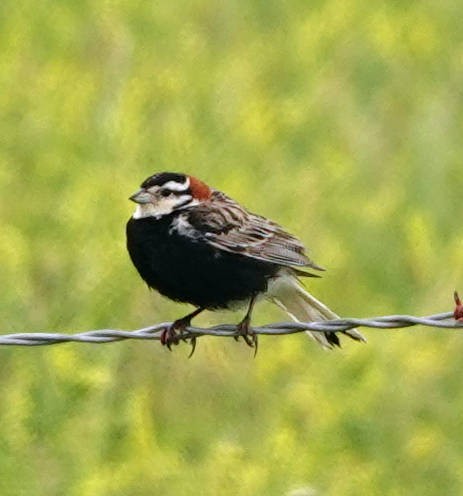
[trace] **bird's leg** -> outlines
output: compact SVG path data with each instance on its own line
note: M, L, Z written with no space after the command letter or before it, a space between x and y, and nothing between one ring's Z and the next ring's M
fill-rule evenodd
M256 299L256 294L251 299L247 312L242 321L237 325L237 329L240 335L236 336L236 341L241 335L248 346L256 348L254 355L257 355L258 341L257 336L250 327L251 317L252 312Z
M171 344L178 344L180 339L183 339L182 335L186 328L191 325L191 320L200 313L205 310L205 308L199 307L194 311L182 318L175 320L168 328L164 329L162 333L160 338L161 344L166 346L171 351ZM194 352L196 344L196 337L191 337L192 351L190 355L191 357Z

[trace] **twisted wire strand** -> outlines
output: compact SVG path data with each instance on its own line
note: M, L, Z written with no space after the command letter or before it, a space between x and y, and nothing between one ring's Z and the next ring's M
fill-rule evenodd
M419 317L404 315L394 315L369 318L348 318L317 322L289 322L273 323L262 326L258 326L251 328L256 335L281 335L297 333L309 330L313 332L336 332L348 330L357 327L363 327L379 329L397 329L420 325L430 327L450 329L463 329L463 322L454 319L454 312L449 312L423 317ZM131 331L104 329L71 334L34 332L35 333L20 333L0 335L0 345L39 346L70 342L74 342L100 344L130 339L147 340L160 340L162 331L170 326L172 322L167 322ZM182 335L186 339L203 336L233 337L239 335L236 325L222 324L210 328L188 327Z

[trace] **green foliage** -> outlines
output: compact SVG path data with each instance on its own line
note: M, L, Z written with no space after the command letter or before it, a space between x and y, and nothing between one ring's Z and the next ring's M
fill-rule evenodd
M316 261L329 269L322 281L310 281L310 290L342 315L359 316L400 313L429 314L451 309L451 291L461 285L463 270L460 224L463 142L463 57L462 5L454 1L370 2L363 0L213 2L206 0L168 2L3 0L0 7L0 259L2 263L1 332L40 331L75 331L107 327L131 329L181 316L189 307L170 303L145 289L125 253L124 225L133 207L126 199L146 176L161 170L184 171L205 179L253 209L278 221L304 240ZM445 331L418 329L396 332L367 331L369 345L346 343L343 350L327 354L301 335L263 339L256 360L244 345L223 339L201 338L195 358L188 360L185 345L170 353L151 343L128 342L104 346L71 344L54 347L1 349L2 397L0 404L0 493L7 495L243 495L321 494L326 495L462 494L463 396L460 388L462 335ZM239 313L207 314L197 319L202 324L238 321ZM278 311L261 302L254 322L285 319Z

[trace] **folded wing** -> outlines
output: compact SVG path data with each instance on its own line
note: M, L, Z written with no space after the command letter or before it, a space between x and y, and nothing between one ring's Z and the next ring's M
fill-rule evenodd
M265 218L247 211L230 198L218 191L214 191L212 200L203 206L197 206L189 212L188 221L194 229L201 232L202 238L217 249L288 267L307 267L318 270L324 270L308 258L300 241L296 238L282 229L279 225Z

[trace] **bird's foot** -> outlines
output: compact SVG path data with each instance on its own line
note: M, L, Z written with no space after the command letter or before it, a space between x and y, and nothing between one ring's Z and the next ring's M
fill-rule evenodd
M175 321L168 327L163 330L161 334L160 340L162 345L167 347L172 352L172 345L178 345L181 339L186 342L189 340L184 336L184 332L191 324L191 317L185 317ZM196 337L194 336L189 339L192 349L190 353L188 358L190 358L194 353L196 346Z
M250 316L246 316L237 326L238 335L235 336L235 340L239 341L239 337L242 337L246 344L250 347L254 348L254 357L257 353L258 347L258 336L253 330L250 325L250 320L251 322Z
M180 340L179 334L176 332L175 323L173 323L173 324L165 328L162 332L160 337L160 341L162 345L167 347L169 351L173 351L171 349L172 345L178 345Z

